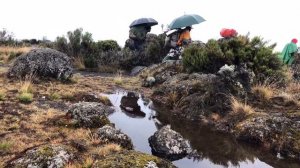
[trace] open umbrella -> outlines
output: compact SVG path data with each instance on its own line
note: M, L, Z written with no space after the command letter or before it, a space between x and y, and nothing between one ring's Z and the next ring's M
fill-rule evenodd
M153 26L158 24L158 23L155 19L151 18L140 18L135 20L130 24L129 28L130 26L130 28L132 27L142 25L149 26Z
M184 15L173 20L169 26L170 29L176 29L184 27L189 26L196 24L198 24L205 21L206 20L202 17L196 14L187 14L189 15Z

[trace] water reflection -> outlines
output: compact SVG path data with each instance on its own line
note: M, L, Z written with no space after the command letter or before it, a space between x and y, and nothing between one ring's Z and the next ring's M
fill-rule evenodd
M282 167L293 168L300 167L298 162L293 160L279 159L267 152L252 146L238 142L228 135L210 131L210 128L194 123L173 117L164 109L156 107L155 109L160 112L157 114L150 106L150 104L144 104L144 102L140 96L133 98L130 98L134 96L126 94L128 93L121 91L107 95L115 107L117 111L108 117L116 126L118 128L131 137L136 150L151 154L151 149L148 142L148 138L157 130L163 126L163 125L170 124L172 129L180 133L185 138L189 140L193 149L198 151L198 154L172 162L179 168L187 168L210 167L214 168L219 167L257 167L261 168L276 167ZM131 111L129 112L124 110L124 107L136 107L133 109L145 114L142 116L136 115Z
M146 114L145 113L141 111L141 107L138 104L139 95L133 92L128 92L127 95L123 96L122 95L120 107L124 110L125 114L126 114L131 117L136 118L142 118L146 116Z

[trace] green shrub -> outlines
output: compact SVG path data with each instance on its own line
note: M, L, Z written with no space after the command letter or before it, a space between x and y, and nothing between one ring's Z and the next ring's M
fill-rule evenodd
M1 142L0 143L0 153L5 153L9 152L12 148L13 147L13 143L7 141L3 141Z
M191 72L195 72L216 73L224 64L233 65L238 65L245 64L255 73L257 81L262 81L267 79L275 81L279 79L285 80L283 65L277 55L273 50L276 44L268 45L269 44L259 37L255 37L251 39L247 36L238 36L233 38L228 39L210 40L207 42L206 46L202 47L194 45L191 45L184 50L183 57L183 62L185 69Z
M33 94L32 93L28 93L24 92L25 93L21 93L18 97L19 101L23 103L31 103L33 100Z
M5 93L1 91L0 92L0 101L4 101L5 99Z
M51 94L50 95L50 99L53 100L57 100L61 98L61 95L55 92Z

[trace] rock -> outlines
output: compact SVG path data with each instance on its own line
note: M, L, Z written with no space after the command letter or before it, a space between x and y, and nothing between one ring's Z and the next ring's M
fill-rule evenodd
M121 99L121 102L120 107L127 112L129 112L131 114L143 117L145 117L146 114L145 113L141 111L141 107L138 104L139 95L137 93L133 92L129 92L128 91L127 96L123 96Z
M192 151L189 142L183 138L180 134L171 129L169 125L163 127L159 130L154 133L155 134L148 138L150 145L152 149L153 154L171 160L176 160L184 157L190 153Z
M147 67L144 66L138 66L134 67L131 71L130 75L132 76L136 76L137 75L145 68Z
M17 159L12 161L9 165L8 167L17 167L38 168L45 168L43 167L52 168L64 168L67 164L69 162L74 158L74 156L71 152L71 150L64 146L60 145L47 145L43 146L40 146L26 151L24 155Z
M164 168L176 168L172 163L163 159L147 154L131 150L129 151L124 150L123 152L111 155L106 156L104 159L100 160L96 160L93 166L95 168L157 168L155 167ZM157 165L156 166L156 167L153 166Z
M143 86L146 87L150 87L154 86L155 82L156 81L154 77L150 76L149 77L148 76L144 82L143 81Z
M129 136L121 132L120 130L108 125L106 125L101 128L99 128L97 132L98 136L102 141L106 141L118 144L124 148L129 149L129 150L133 149L133 145L131 140Z
M16 59L13 65L9 70L8 74L6 75L10 78L23 78L28 75L33 75L39 77L46 77L46 78L50 77L55 78L60 80L64 80L68 79L72 76L73 70L70 58L65 54L61 52L51 49L45 48L41 48L43 49L34 49L27 53L23 55L22 55Z
M109 121L107 117L107 115L112 113L115 110L113 108L105 105L101 103L91 102L82 102L71 105L69 109L68 108L67 116L70 116L75 122L77 126L89 127L93 128L98 127L100 127L109 123Z

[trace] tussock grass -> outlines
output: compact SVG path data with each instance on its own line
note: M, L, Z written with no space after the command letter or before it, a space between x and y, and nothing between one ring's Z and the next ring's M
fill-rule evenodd
M168 104L173 106L174 105L175 105L178 99L178 94L174 91L173 91L169 93L168 94L167 96Z
M102 103L106 105L112 105L112 104L107 96L105 96L101 95L99 98Z
M5 141L1 141L0 144L0 153L6 153L11 151L13 146L13 142L11 142L4 140Z
M274 90L270 87L272 86L264 85L254 85L256 86L252 87L252 93L256 95L254 96L257 96L260 100L265 101L269 101L274 95Z
M26 53L30 51L32 49L29 47L16 47L4 46L0 46L0 62L4 63L8 63L15 58L24 53Z
M19 101L23 103L31 103L33 100L33 94L32 93L28 93L24 92L26 93L21 93L18 97Z
M114 76L113 82L114 80L114 83L118 85L122 85L124 81L124 80L121 74L118 74L115 78Z
M4 101L5 99L6 93L2 90L0 90L0 101Z
M83 57L75 57L74 60L73 64L76 69L80 70L84 70L86 67L85 66Z
M231 99L231 107L233 114L242 114L247 115L251 114L255 112L252 107L246 104L247 103L242 103L238 101L235 97L232 96Z
M295 94L296 93L300 93L300 83L298 82L293 82L291 83L287 86L286 91L288 93Z
M117 144L109 143L111 144L107 144L104 146L94 149L92 153L96 154L100 156L106 156L112 153L118 152L118 151L122 150L121 146Z

